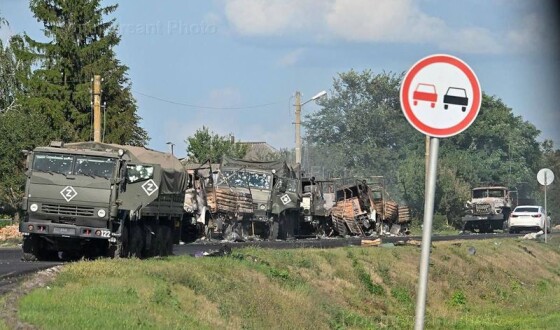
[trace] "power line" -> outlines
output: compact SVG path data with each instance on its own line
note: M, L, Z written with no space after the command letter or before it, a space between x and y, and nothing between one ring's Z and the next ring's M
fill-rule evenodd
M251 109L265 107L281 103L279 102L273 102L262 104L253 105L236 107L218 107L198 105L184 103L166 99L155 96L150 95L134 90L133 93L137 94L153 99L163 102L181 106L193 108L207 109L220 110L238 110Z

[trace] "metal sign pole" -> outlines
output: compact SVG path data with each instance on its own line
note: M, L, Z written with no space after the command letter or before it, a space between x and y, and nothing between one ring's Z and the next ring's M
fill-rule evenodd
M545 171L544 176L544 197L545 201L544 206L545 210L544 219L544 227L545 243L547 243L547 221L548 217L547 204L547 183L548 185L547 178L547 174Z
M426 183L426 191L424 212L423 229L421 250L420 273L417 292L416 312L415 323L415 330L420 330L424 329L424 322L426 306L426 302L428 279L429 262L430 254L434 205L436 181L437 165L439 142L439 138L431 138L430 145L430 156L428 174L428 179Z

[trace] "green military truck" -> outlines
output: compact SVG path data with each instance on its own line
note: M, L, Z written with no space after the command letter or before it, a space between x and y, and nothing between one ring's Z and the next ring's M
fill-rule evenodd
M46 147L38 147L27 153L25 194L22 205L25 214L19 226L23 236L23 251L25 260L41 260L57 258L61 253L68 258L107 256L112 257L146 257L172 254L173 242L178 243L183 211L184 193L189 184L188 177L179 160L172 155L140 147L93 142L63 143L58 142Z
M297 223L299 204L298 187L294 172L284 161L248 161L224 157L220 167L211 178L205 188L209 214L207 218L207 225L210 230L228 240L245 240L249 238L270 239L293 237Z

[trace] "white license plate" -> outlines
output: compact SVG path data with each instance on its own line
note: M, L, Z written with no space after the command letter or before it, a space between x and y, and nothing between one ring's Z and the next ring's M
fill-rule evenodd
M57 227L56 226L53 230L53 234L71 235L75 235L76 231L75 228Z

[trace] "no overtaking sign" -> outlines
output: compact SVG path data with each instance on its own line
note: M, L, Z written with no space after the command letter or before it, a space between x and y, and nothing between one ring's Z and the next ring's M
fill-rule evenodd
M479 82L473 70L463 61L450 55L436 54L422 59L412 66L404 78L400 93L401 108L405 116L411 125L419 131L429 136L443 138L458 134L466 129L473 123L479 112L481 101L481 90Z

